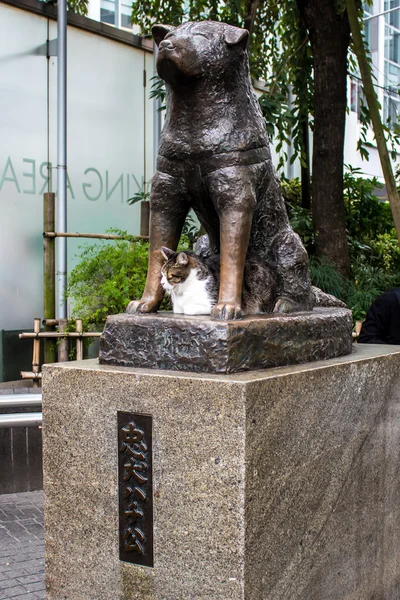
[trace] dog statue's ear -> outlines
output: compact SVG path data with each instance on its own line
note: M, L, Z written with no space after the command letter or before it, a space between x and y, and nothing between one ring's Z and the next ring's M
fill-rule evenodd
M246 49L249 39L249 32L245 29L241 29L237 27L233 26L227 26L225 30L225 40L228 46L241 46Z
M168 25L159 24L155 24L152 28L152 34L155 41L157 45L158 46L168 33L174 29L175 29L175 27Z
M162 247L161 249L161 253L164 258L166 261L169 260L174 253L174 251L165 247Z

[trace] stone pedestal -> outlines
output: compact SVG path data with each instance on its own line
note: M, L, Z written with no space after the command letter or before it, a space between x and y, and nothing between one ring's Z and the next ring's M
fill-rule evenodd
M284 368L236 375L204 375L101 366L94 361L45 366L43 383L46 556L47 600L352 600L361 599L398 600L400 573L400 482L399 467L400 429L400 347L359 345L351 356ZM121 411L152 416L154 567L138 566L119 560L118 460L122 446L117 431L117 413Z

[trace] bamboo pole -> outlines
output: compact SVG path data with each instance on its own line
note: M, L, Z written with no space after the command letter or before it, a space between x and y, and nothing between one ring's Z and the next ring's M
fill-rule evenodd
M55 238L59 237L72 238L82 238L95 239L118 240L125 240L129 241L133 238L134 239L148 239L148 235L124 236L107 234L85 233L69 233L49 231L45 231L43 234L44 238Z
M40 362L40 338L36 337L33 342L33 349L32 368L32 372L37 376L39 372ZM40 326L41 322L40 318L34 318L34 333L40 333ZM33 383L33 387L38 387L38 381L35 376Z
M34 382L34 387L38 387L38 382L42 379L42 372L36 373L32 371L31 372L27 371L22 371L21 370L20 375L22 379L32 379ZM37 385L35 386L35 380L37 383Z
M37 333L31 332L27 332L19 334L19 339L51 338L57 339L67 338L84 338L99 337L103 334L100 332L82 332L84 333L74 332L59 331L57 332L43 332Z
M56 319L43 319L42 321L42 325L45 326L54 327L58 325L58 320ZM45 330L46 332L46 327Z
M140 205L141 212L140 217L140 237L146 239L149 237L150 215L150 201L142 201Z
M363 84L363 89L368 105L379 155L386 186L388 198L390 202L392 213L398 241L400 245L400 198L398 193L387 146L380 114L378 101L373 84L370 65L367 56L364 44L358 19L357 9L355 0L346 0L347 12L353 39L353 46L357 57Z
M55 265L55 240L44 236L43 245L43 270L44 320L55 320L55 302L56 288ZM43 196L43 225L44 231L53 231L55 227L55 193L45 193ZM44 343L44 363L54 363L56 360L56 346L52 340L46 339ZM45 331L54 331L54 327L47 323L43 326Z
M76 360L81 361L79 360L83 360L83 341L82 337L78 337L77 339L76 337ZM76 329L77 333L82 334L83 330L83 326L82 319L76 319Z
M69 345L67 336L63 335L61 338L58 345L58 362L68 362L68 349ZM65 318L59 318L59 333L64 334L68 323L68 320Z

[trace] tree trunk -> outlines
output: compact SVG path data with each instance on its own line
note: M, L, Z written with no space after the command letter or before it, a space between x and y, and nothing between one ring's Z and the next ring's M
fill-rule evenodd
M315 101L313 154L312 165L312 208L316 255L325 258L334 263L343 275L348 276L350 270L343 197L343 168L345 123L347 100L347 56L350 39L350 29L346 13L340 15L336 13L334 0L297 0L298 7L308 30L313 54Z

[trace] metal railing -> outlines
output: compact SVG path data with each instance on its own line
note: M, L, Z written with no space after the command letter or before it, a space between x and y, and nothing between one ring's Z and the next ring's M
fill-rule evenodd
M23 412L19 413L0 414L0 428L40 426L42 425L42 412ZM11 394L0 396L0 411L3 409L16 408L42 405L42 394Z

